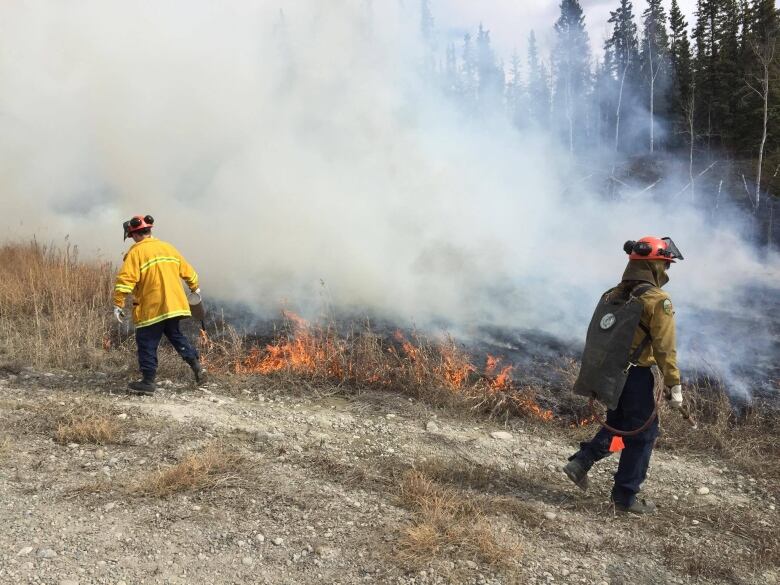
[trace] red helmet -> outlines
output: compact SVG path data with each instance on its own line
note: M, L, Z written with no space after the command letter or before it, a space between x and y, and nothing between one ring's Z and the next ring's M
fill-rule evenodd
M642 238L638 241L629 240L624 245L624 251L629 255L629 260L661 260L673 263L677 260L685 259L670 237L665 237L661 238L649 236Z
M133 233L145 229L153 227L154 220L151 215L142 216L138 215L123 223L124 235L125 240Z

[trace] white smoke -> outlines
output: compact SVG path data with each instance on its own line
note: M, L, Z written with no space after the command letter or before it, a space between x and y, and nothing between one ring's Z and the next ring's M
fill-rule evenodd
M607 203L595 194L570 188L589 171L575 166L544 132L516 132L496 115L469 122L422 76L416 3L304 0L254 3L81 1L75 4L41 0L0 4L0 224L6 236L58 240L67 235L85 251L118 262L125 248L120 242L121 222L136 213L155 215L158 237L173 242L198 269L206 296L249 304L259 312L275 312L282 303L305 311L315 305L323 281L333 304L424 324L438 318L464 328L479 322L540 329L570 339L581 339L598 293L617 282L626 261L622 242L649 234L672 235L688 259L673 269L669 288L680 313L697 306L728 308L739 285L777 281L778 263L762 264L736 231L710 225L705 216L679 202L656 204L645 195Z

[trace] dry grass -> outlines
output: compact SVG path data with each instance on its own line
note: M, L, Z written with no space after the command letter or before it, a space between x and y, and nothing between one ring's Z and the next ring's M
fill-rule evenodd
M753 476L772 480L776 491L780 492L780 465L766 465L770 461L780 461L780 413L775 406L758 401L739 407L733 405L722 388L705 380L684 388L685 400L700 428L695 430L675 412L664 412L662 423L667 432L659 441L659 446L664 449L681 451L715 453Z
M521 551L520 545L507 536L497 537L482 507L466 494L440 484L430 479L420 471L410 470L403 477L400 492L401 501L413 514L413 519L402 531L398 546L398 554L401 560L416 566L424 566L437 558L475 559L492 566L505 568L513 566Z
M7 425L22 434L33 433L48 435L61 444L73 443L96 444L124 444L128 432L135 427L135 420L119 420L116 415L120 413L110 403L92 398L80 398L70 403L51 398L43 401L23 400L15 401L2 409L15 416L9 418ZM64 394L58 398L67 398Z
M302 380L326 381L358 389L370 386L402 392L430 403L471 410L494 416L518 416L544 422L556 419L578 438L592 433L592 427L576 428L577 423L588 418L584 402L569 391L578 370L575 360L564 360L550 371L558 386L556 390L524 386L512 381L511 370L489 359L484 363L473 363L462 347L449 338L434 340L418 334L378 336L367 323L343 332L332 323L311 324L288 312L276 339L265 345L252 344L229 327L223 327L214 338L201 338L203 358L212 373L236 375L270 374ZM76 249L66 245L63 249L32 243L8 243L0 246L0 363L13 364L6 369L17 371L23 365L75 368L125 364L134 359L131 342L122 347L109 309L114 270L108 262L80 260ZM760 403L735 411L722 389L706 380L684 389L700 428L695 432L673 412L662 419L668 432L659 443L663 448L716 453L757 476L780 480L780 466L765 464L767 460L780 460L780 414ZM62 423L61 440L72 434L90 441L111 441L111 424L101 426L99 419L76 421L59 421L52 430L56 433ZM165 348L161 353L161 370L188 375L179 358ZM555 412L542 408L540 404L551 405Z
M358 388L369 386L395 389L436 404L467 407L497 415L507 413L529 416L553 416L538 407L533 390L512 385L510 369L489 358L485 364L474 364L461 346L449 338L435 340L413 333L406 336L397 331L395 338L377 335L366 322L345 332L332 323L312 324L287 311L275 341L262 345L249 342L229 327L224 327L212 338L200 339L203 360L212 373L289 375L300 379L325 380ZM64 249L33 243L8 243L0 246L0 362L15 363L43 368L64 367L69 369L124 364L133 359L130 340L121 341L110 311L114 267L108 262L79 260L77 249L67 244ZM161 366L168 369L170 352L162 351Z
M10 453L12 448L12 443L9 437L2 436L0 439L0 461L4 460Z
M107 262L79 260L77 248L67 245L62 249L46 246L35 241L25 244L8 243L0 246L0 357L4 361L15 361L39 367L67 367L96 365L112 344L111 329L110 298L114 273L112 266Z
M97 415L75 418L59 425L54 434L55 441L62 444L73 443L116 444L121 442L123 437L122 428L113 417Z
M715 579L733 582L738 582L732 560L728 556L713 555L712 547L708 545L702 546L696 543L689 543L685 544L675 541L664 544L664 555L669 566L685 574L698 579Z
M148 474L143 477L130 488L130 492L137 495L157 497L166 497L176 493L205 490L230 484L237 479L245 464L244 458L238 453L220 445L211 445L198 452L189 454L177 464Z

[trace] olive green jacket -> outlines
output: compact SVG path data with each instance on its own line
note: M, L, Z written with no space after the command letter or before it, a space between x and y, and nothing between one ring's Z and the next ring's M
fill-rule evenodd
M673 386L681 383L680 373L677 365L675 324L673 307L670 296L660 288L669 281L664 261L631 260L625 270L620 284L636 281L651 283L655 286L639 297L643 304L643 310L640 322L650 330L652 341L641 354L638 360L638 366L648 366L657 365L663 374L665 386ZM645 337L645 332L638 327L633 340L631 351L635 350Z

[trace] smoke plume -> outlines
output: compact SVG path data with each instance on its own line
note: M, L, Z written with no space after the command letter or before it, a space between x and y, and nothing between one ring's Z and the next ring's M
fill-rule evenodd
M77 3L42 1L3 3L0 11L0 221L5 236L59 241L66 235L84 251L119 263L126 247L120 239L122 221L137 213L154 215L157 237L173 242L198 269L207 297L246 304L259 313L274 314L282 303L312 315L324 296L337 308L369 312L420 325L436 322L464 331L479 323L540 330L570 340L581 339L598 294L618 281L626 260L622 242L649 234L673 236L687 258L673 268L668 289L674 299L683 341L681 363L701 356L727 375L737 371L743 342L721 327L720 315L742 311L746 287L775 287L780 273L776 259L760 260L736 225L713 225L706 215L673 196L682 187L672 176L654 190L662 197L639 193L610 202L587 188L588 167L572 160L543 129L518 132L505 123L501 110L466 119L423 74L416 6L355 0L231 3L179 1L130 3L85 0ZM762 337L761 350L771 341L771 330ZM709 340L699 338L704 323Z

